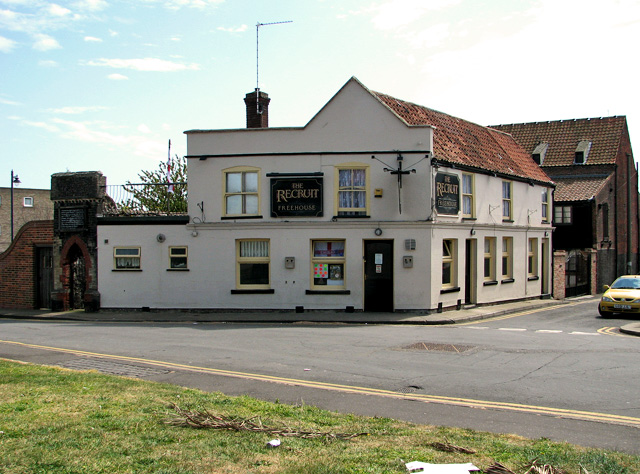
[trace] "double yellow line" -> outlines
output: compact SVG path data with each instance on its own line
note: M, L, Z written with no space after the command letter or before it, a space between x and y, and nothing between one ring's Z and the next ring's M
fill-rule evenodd
M623 425L640 428L640 418L610 414L521 404L514 403L496 402L455 397L448 397L413 393L409 395L401 392L379 389L313 381L218 369L140 358L98 353L17 342L0 340L0 343L20 346L35 349L65 353L79 356L137 363L168 369L172 369L259 381L326 390L362 395L367 395L449 405L470 408L491 409L550 416L571 419Z

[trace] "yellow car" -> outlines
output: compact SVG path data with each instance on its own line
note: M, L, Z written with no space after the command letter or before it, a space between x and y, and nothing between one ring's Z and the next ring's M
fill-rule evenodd
M604 285L605 291L598 306L598 311L602 317L606 317L610 316L614 313L640 313L640 275L627 275L617 278L610 286Z

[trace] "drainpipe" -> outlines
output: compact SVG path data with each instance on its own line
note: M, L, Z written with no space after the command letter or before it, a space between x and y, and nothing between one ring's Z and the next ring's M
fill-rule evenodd
M626 261L628 275L634 272L632 261L632 208L633 198L631 181L633 174L632 162L630 153L626 153L627 163L627 217L627 263Z

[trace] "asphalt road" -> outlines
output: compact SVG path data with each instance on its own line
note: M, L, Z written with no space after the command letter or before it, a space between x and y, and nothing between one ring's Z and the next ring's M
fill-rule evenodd
M429 326L282 324L220 324L100 323L0 320L0 357L79 369L93 369L237 395L242 394L289 403L306 403L337 411L396 418L423 424L457 426L496 432L514 433L533 438L542 437L640 454L640 365L640 338L620 335L614 328L630 320L599 319L593 298L561 306L461 325Z

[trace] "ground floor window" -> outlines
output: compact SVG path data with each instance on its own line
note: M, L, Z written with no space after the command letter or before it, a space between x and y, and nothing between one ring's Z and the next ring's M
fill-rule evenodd
M345 289L345 273L346 265L345 244L345 240L312 240L312 289L321 290Z
M536 277L538 274L537 264L538 260L538 256L537 241L539 239L533 238L528 239L528 277Z
M270 263L269 240L264 239L262 240L238 240L236 248L237 274L237 287L249 289L262 289L270 287Z
M496 279L495 261L496 243L496 237L486 237L484 240L484 281L495 281Z
M179 246L173 247L169 247L169 251L170 269L188 269L188 250L186 246L177 247Z
M513 278L513 264L512 266L513 258L513 237L503 237L502 242L502 278L508 280Z
M141 267L141 252L140 247L114 247L114 269L119 270L139 270Z
M442 288L451 288L456 286L456 272L457 240L453 239L444 239L443 242L442 271Z

